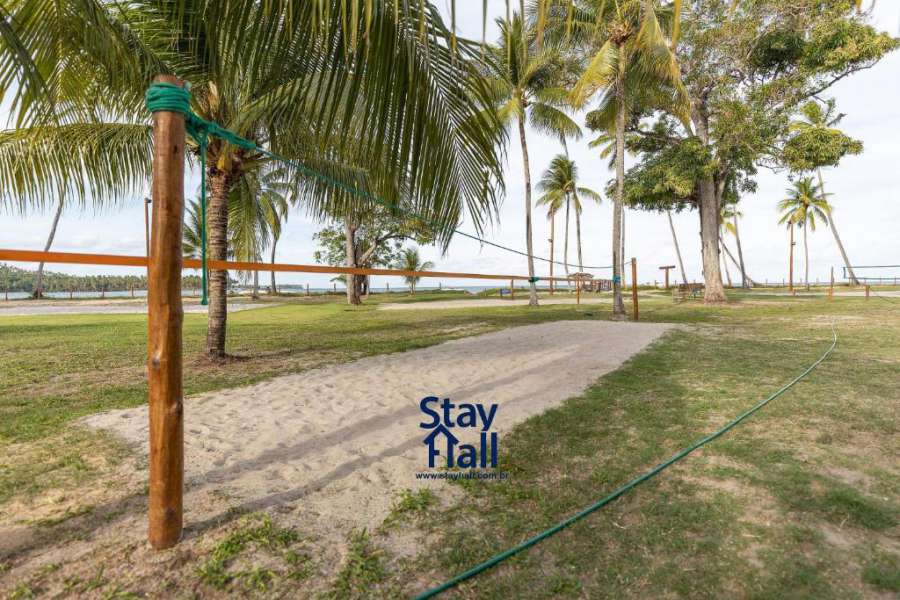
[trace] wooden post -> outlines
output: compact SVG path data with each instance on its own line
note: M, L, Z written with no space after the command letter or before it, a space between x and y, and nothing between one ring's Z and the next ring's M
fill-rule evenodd
M870 293L870 288L869 284L866 284L865 287L865 295L866 299L869 299Z
M833 298L834 292L834 269L832 265L831 270L830 277L829 298Z
M581 281L580 279L576 281L576 304L580 306L581 285Z
M658 267L665 272L665 289L668 290L670 286L669 285L669 274L670 270L675 268L675 266L673 265L666 265L668 266L664 266Z
M639 310L637 284L637 275L636 258L631 258L631 279L633 310L633 321L639 321Z
M308 282L306 285L306 296L309 296L310 294L310 290Z
M386 282L386 293L390 293L390 289L389 282Z
M515 295L514 280L510 278L510 295L512 300L516 299L515 298Z
M182 333L183 311L181 292L182 256L182 225L184 213L184 195L185 118L180 112L160 111L153 114L153 135L154 141L152 183L153 206L148 285L148 326L149 440L149 522L148 539L154 549L164 549L176 545L181 538L183 519L183 418ZM159 75L154 81L183 86L183 82L175 76Z

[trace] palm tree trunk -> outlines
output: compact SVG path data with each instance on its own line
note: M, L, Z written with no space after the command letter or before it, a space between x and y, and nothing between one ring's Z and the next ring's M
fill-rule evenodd
M549 286L551 294L553 293L555 284L553 279L554 269L554 262L555 258L554 253L555 229L555 211L550 214L551 231L550 234L550 267L549 265L550 277Z
M58 202L58 206L52 222L51 229L46 243L44 248L44 252L48 252L54 239L63 208L63 202L61 198ZM38 266L35 283L32 296L37 299L43 297L43 276L44 262L40 262Z
M626 117L624 68L625 62L625 52L624 45L618 44L618 51L619 65L615 81L616 109L615 133L616 143L615 168L616 172L616 185L614 198L612 251L613 265L613 318L622 320L626 317L622 295L622 227L624 192L624 176L625 126Z
M253 283L252 296L251 294L252 299L259 299L259 271L254 269L253 274Z
M809 273L809 263L808 240L808 221L803 225L804 235L804 242L805 264L805 287L808 292L810 290Z
M734 232L739 260L739 264L742 281L742 287L748 289L753 285L746 273L745 265L742 251L742 247L738 227L738 219L737 214L733 214L733 220Z
M348 267L357 267L356 259L355 236L356 228L352 225L351 221L348 217L344 222L345 226L345 240L346 262ZM354 274L348 273L346 276L347 300L348 304L353 305L360 305L361 301L357 281L358 277Z
M789 235L789 289L793 294L794 288L794 279L793 275L794 271L793 266L794 268L794 225L793 221L788 222Z
M270 285L270 293L273 295L277 295L276 278L274 269L270 273L271 282ZM271 264L275 265L275 259L276 247L278 239L277 238L273 238L271 254Z
M566 276L569 276L568 247L569 234L570 210L570 204L568 194L566 194L566 213L564 233L564 265Z
M679 245L674 227L673 220L671 216L671 211L667 210L667 214L674 245L681 274L684 285L688 284Z
M724 252L726 256L736 268L740 269L740 265L731 252L727 245L724 241L724 238L720 238L721 247ZM748 286L751 287L758 285L753 279L745 275L745 280Z
M529 306L538 306L538 301L536 285L534 280L535 274L533 254L531 202L531 182L529 160L524 119L520 118L518 122L519 127L520 141L522 150L525 182L526 226L526 247L528 262L529 284L530 288L529 293Z
M721 265L723 266L728 284L728 287L734 287L730 277L730 273L727 266L727 262L724 255L724 252L720 249L719 253L721 261ZM720 245L724 248L724 241L720 233L719 237L719 241Z
M626 212L624 204L622 209L621 230L620 257L620 271L623 275L626 273L625 266L625 228Z
M830 212L829 215L829 224L845 265L851 284L858 285L858 281L852 267L836 228L833 216ZM818 176L820 184L820 191L824 199L825 196L824 183L821 171L821 169L818 169Z
M583 265L582 248L581 234L580 223L580 212L578 209L577 196L576 199L576 208L575 212L576 222L576 234L578 257L579 269L579 273L584 271Z
M228 198L233 182L231 175L210 167L207 174L209 189L209 202L207 214L208 245L209 259L215 261L227 261ZM206 354L212 360L225 358L225 350L227 318L228 271L210 269L208 281L208 325L206 347Z

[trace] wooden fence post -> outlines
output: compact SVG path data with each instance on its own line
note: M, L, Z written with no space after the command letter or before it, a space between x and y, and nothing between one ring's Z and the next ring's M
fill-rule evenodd
M633 321L639 321L639 310L637 284L637 275L636 258L631 258L631 275L632 291L633 313Z
M148 539L154 549L164 549L176 545L181 538L183 521L183 420L182 333L183 311L181 292L182 262L182 226L184 210L184 194L185 117L180 112L160 111L153 114L152 221L148 285L148 329L149 437L149 522ZM160 75L153 81L183 86L183 82L174 76Z
M515 298L515 295L514 280L510 278L510 295L512 300L516 299Z
M870 286L871 285L867 284L865 286L865 295L866 299L869 299L870 295Z

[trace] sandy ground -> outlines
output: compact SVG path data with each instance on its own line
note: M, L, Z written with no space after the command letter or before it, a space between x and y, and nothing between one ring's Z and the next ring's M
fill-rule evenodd
M94 300L74 302L29 301L11 301L7 303L0 303L0 316L14 316L64 314L146 314L148 305L143 301L110 301ZM277 304L229 303L228 312L235 312L257 308L274 306ZM184 308L184 313L206 313L208 308L197 303L185 303Z
M350 527L375 527L387 516L397 490L426 486L414 473L427 471L427 454L419 402L425 396L449 397L453 402L499 404L492 430L500 432L500 445L510 427L575 395L658 338L670 325L580 321L525 326L447 342L430 348L369 358L191 398L185 404L186 482L186 522L196 524L216 518L223 506L209 503L210 496L227 497L232 507L254 510L276 507L311 526L322 538L343 537ZM99 414L85 420L89 426L112 430L146 453L148 419L145 407Z
M408 310L495 307L524 306L529 302L527 292L522 292L521 296L513 300L496 298L452 300L404 303L387 303L379 305L379 310ZM560 304L573 305L577 303L575 296L566 297L541 297L538 302L543 305ZM581 304L612 304L612 297L583 297L581 299Z

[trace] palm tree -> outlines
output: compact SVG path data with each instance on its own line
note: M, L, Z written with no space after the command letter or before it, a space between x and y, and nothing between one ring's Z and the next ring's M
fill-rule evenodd
M64 204L62 196L57 202L57 208L51 226L47 241L44 248L44 252L48 252L54 240ZM44 262L40 262L37 269L34 288L32 294L33 298L38 299L43 297L43 278Z
M433 269L435 265L430 261L426 261L422 262L420 256L418 248L413 247L404 249L397 267L398 269L408 271L425 271ZM409 275L404 277L404 279L410 287L410 292L414 295L416 290L416 286L421 277L417 276Z
M576 217L576 230L579 271L583 271L583 256L581 238L580 216L583 209L581 198L586 198L601 203L601 195L589 188L578 186L578 168L575 162L564 155L557 155L543 174L537 186L542 195L536 202L540 205L545 205L554 212L564 203L566 207L566 221L565 256L564 260L568 274L568 260L567 256L568 240L568 216L570 203L574 209Z
M554 249L555 243L555 216L562 208L564 204L567 208L566 217L564 256L563 264L568 275L567 248L568 250L568 199L563 195L555 195L549 196L545 194L538 198L536 205L546 206L547 210L547 217L550 223L550 261L549 265L550 275L550 288L552 293L554 286L554 280L553 282L555 253Z
M791 123L788 129L796 135L788 144L787 152L796 147L803 148L805 137L809 140L815 151L811 153L802 152L802 159L799 166L808 169L816 168L821 194L825 195L824 179L822 173L822 166L834 166L846 154L859 154L862 150L861 142L851 139L835 127L845 116L836 112L835 101L829 98L824 107L814 100L807 103L801 108L802 119ZM858 281L836 228L833 216L830 212L830 227L843 260L851 283L857 285Z
M733 204L724 206L720 209L720 215L722 227L726 233L731 233L735 238L738 255L738 260L736 260L725 243L724 237L720 234L722 248L727 256L740 271L742 280L742 287L747 288L751 287L756 284L746 273L738 227L738 219L744 215Z
M270 237L270 260L271 264L275 265L276 247L282 233L283 223L287 222L287 215L289 206L287 198L281 194L273 193L271 197L263 201L266 222ZM277 294L277 289L275 275L275 271L270 271L270 292L273 296Z
M530 306L538 306L533 254L531 207L532 203L531 178L526 133L526 124L544 133L558 137L563 141L567 137L579 138L581 134L580 127L561 109L567 105L566 93L556 85L561 62L559 55L546 46L541 47L537 44L535 32L526 28L521 13L516 13L508 20L497 20L502 35L497 45L490 49L494 66L489 76L490 82L496 93L496 111L500 121L508 126L517 125L523 160L525 192L526 244L530 282Z
M622 296L622 273L624 261L622 254L622 224L624 207L625 147L626 124L636 107L652 105L651 96L666 87L675 89L681 98L680 71L670 44L658 22L654 0L592 0L569 27L576 39L581 36L582 41L590 47L600 47L590 58L579 80L572 91L573 103L580 108L597 92L602 90L604 94L602 102L609 126L615 137L615 162L616 182L614 198L612 249L613 261L614 317L625 318L625 311ZM678 21L677 16L673 21L673 31Z
M274 264L275 246L281 234L281 223L288 210L289 203L286 195L288 184L280 179L285 175L285 170L280 168L260 173L248 173L242 180L241 184L233 189L229 201L229 255L238 261L261 262L263 252L267 247L272 250L271 260ZM254 270L250 275L253 282L253 298L259 298L258 286L259 271ZM274 272L272 272L272 288L274 291Z
M184 257L198 259L201 257L202 239L201 208L199 200L191 200L185 211L185 221L182 233L182 252Z
M12 2L4 6L0 69L0 84L19 128L0 133L0 202L21 206L45 204L50 197L64 197L101 204L140 194L151 173L152 141L142 98L153 75L173 73L191 85L192 111L270 150L354 187L389 198L411 197L422 214L440 224L447 238L466 209L478 229L497 206L503 135L494 115L483 110L494 98L479 74L479 45L454 38L431 3L409 3L396 13L393 3L367 0L317 0L313 2L247 2L180 0L162 4L149 0L120 3L91 0L61 0L57 2ZM222 261L227 256L229 197L247 173L269 160L266 155L211 138L207 161L209 258ZM290 169L291 184L312 215L335 214L364 204L354 193L341 192L298 169ZM206 351L212 359L225 356L227 272L212 270Z
M822 220L827 226L830 208L825 196L815 185L811 177L804 177L795 182L792 187L787 189L788 196L780 201L777 209L783 213L778 224L794 224L803 229L805 261L805 289L810 290L809 271L808 229L815 231L816 219Z

